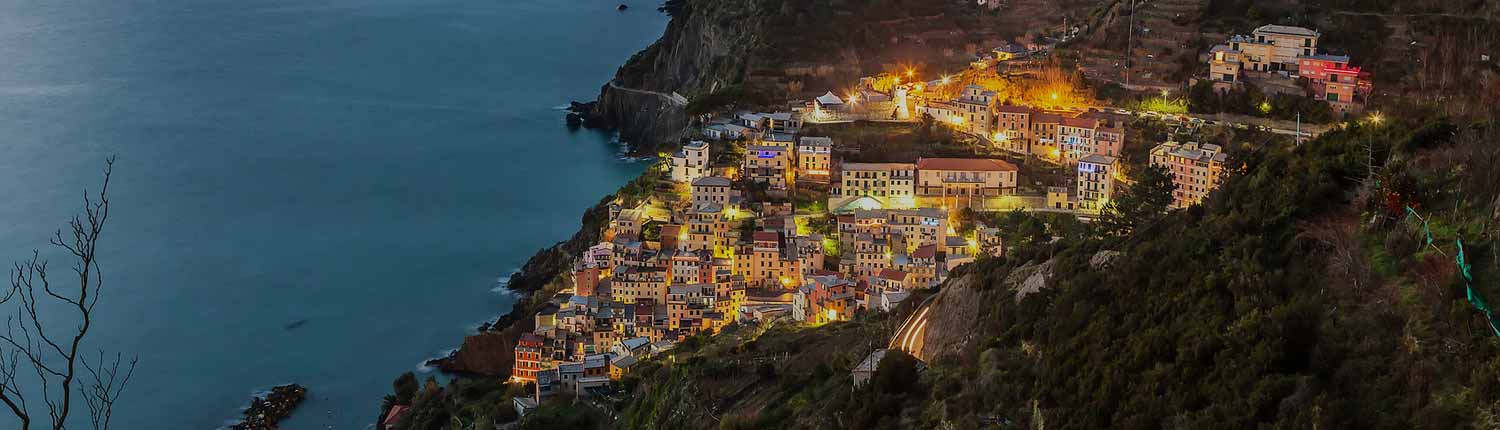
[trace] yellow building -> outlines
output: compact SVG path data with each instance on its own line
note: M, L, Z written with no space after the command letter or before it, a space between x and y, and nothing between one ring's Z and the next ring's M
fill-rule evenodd
M743 166L744 173L750 181L768 183L772 191L788 191L792 182L793 163L790 148L777 145L748 145Z
M916 165L911 163L842 163L838 180L830 189L828 207L832 210L841 211L843 207L852 203L864 208L908 208L914 206ZM855 202L862 199L863 203Z
M1231 38L1228 44L1230 49L1241 53L1241 61L1252 71L1262 72L1297 71L1298 57L1315 55L1320 35L1317 31L1301 27L1277 25L1264 25L1255 29L1251 35L1238 35Z
M797 171L799 176L818 181L827 181L831 174L831 161L832 139L827 137L801 137L797 147Z
M938 206L947 207L968 206L983 206L985 199L1013 194L1018 180L1018 168L1005 160L969 158L920 158L917 163L918 181L916 189L921 205L925 207Z

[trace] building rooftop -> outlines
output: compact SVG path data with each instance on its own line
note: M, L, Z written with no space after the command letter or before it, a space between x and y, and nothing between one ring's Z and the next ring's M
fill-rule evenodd
M715 176L708 176L706 177L702 177L692 181L692 186L727 186L731 185L731 181L727 178Z
M798 143L802 146L827 147L831 147L833 143L832 139L829 137L801 137Z
M886 268L888 269L882 269L876 277L891 280L904 280L908 274L899 270Z
M770 145L747 145L747 151L776 151L778 152L785 151L786 148L782 146Z
M1015 165L1003 160L993 159L967 158L919 158L917 165L918 170L951 170L974 171L1017 171L1018 169Z
M1091 154L1080 159L1080 162L1084 162L1096 164L1113 164L1118 160L1114 157L1097 154Z
M705 149L709 146L707 142L698 140L694 140L684 145L684 149L689 149L698 150Z
M1035 109L1027 106L1011 105L998 105L994 107L997 112L1006 113L1034 113Z
M1270 25L1264 25L1255 29L1253 33L1269 33L1290 35L1308 37L1316 37L1320 35L1316 30L1300 27L1269 24Z
M1153 149L1152 153L1164 153L1175 157L1179 157L1195 161L1209 161L1222 162L1227 159L1227 155L1223 153L1221 147L1215 144L1200 144L1196 142L1179 143L1177 142L1166 142Z
M767 141L774 142L793 142L793 135L784 133L771 133L767 135L761 140Z
M1350 57L1345 55L1317 54L1311 55L1300 56L1297 58L1317 60L1341 63L1347 63L1350 61Z
M816 102L822 105L841 105L845 102L841 99L830 91L823 95L816 98Z
M876 171L899 170L909 170L915 168L915 164L909 163L843 163L841 169L844 171Z

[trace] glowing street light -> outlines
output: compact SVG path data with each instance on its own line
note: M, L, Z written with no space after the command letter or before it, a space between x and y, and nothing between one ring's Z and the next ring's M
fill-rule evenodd
M906 76L909 78L914 77L914 71L911 69L907 69L905 72Z
M1370 115L1369 120L1372 124L1378 125L1383 122L1383 115L1377 112Z
M998 132L996 133L995 133L993 137L993 141L998 142L1004 142L1008 140L1008 138L1004 133Z
M852 104L856 103L858 99L858 95L852 93L847 96L848 102L848 103Z
M1058 93L1054 92L1053 91L1050 95L1051 100L1055 101L1059 99L1059 97Z
M940 80L940 84L945 85L946 85L950 82L950 78L948 76L944 75L945 76L942 76Z

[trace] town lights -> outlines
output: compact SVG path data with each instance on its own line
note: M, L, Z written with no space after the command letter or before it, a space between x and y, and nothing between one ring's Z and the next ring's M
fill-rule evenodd
M1055 101L1059 99L1059 97L1058 93L1054 92L1053 91L1050 95L1051 100Z
M1369 118L1370 123L1377 125L1381 124L1384 120L1382 115L1377 112L1371 114Z
M848 102L848 103L852 104L857 102L858 98L858 95L852 93L847 96Z
M950 82L950 78L949 77L945 75L946 76L942 76L940 80L940 84L945 85L946 85Z
M837 316L837 312L833 309L827 309L826 312L826 318L830 321L834 321L838 319Z
M911 69L907 69L905 72L906 76L909 78L914 77L914 71Z
M993 139L996 142L1004 142L1008 140L1008 138L1004 133L998 132L994 134Z

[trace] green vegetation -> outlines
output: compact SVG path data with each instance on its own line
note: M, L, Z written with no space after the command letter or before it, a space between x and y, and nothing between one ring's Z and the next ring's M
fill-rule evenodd
M416 430L437 430L467 428L487 428L491 425L516 420L516 415L511 406L512 397L524 393L522 387L510 385L499 378L470 378L456 379L445 387L430 377L419 388L416 378L410 371L393 381L394 394L386 396L381 409L382 417L395 404L410 404L410 409L397 424L398 428Z
M844 352L838 345L882 343L892 325L867 317L854 322L807 329L775 328L753 337L717 338L642 375L621 428L1108 428L1491 428L1500 423L1500 342L1464 298L1453 262L1453 240L1462 235L1479 291L1500 298L1493 223L1500 218L1500 183L1484 173L1500 168L1499 129L1492 125L1460 126L1438 121L1419 128L1412 123L1349 126L1302 145L1242 145L1230 147L1233 171L1202 206L1160 214L1168 187L1158 171L1141 171L1116 207L1124 217L1091 225L1024 213L973 214L998 228L1015 249L1004 258L981 259L942 286L933 315L977 314L929 326L928 367L913 380L905 371L888 373L856 390L846 378L866 349ZM1040 267L1052 267L1044 288L1015 301L1013 274ZM1414 207L1429 220L1435 245L1426 245L1420 229L1392 208ZM789 353L791 360L767 366L746 364L746 358ZM960 333L937 333L945 323L967 328Z
M1327 103L1304 96L1283 94L1266 95L1257 87L1248 83L1239 88L1226 92L1216 91L1210 81L1200 81L1189 90L1188 101L1188 109L1195 113L1213 114L1222 112L1256 116L1282 120L1293 120L1299 117L1303 122L1318 123L1326 123L1339 119Z
M927 114L917 123L860 122L837 124L816 124L805 126L802 134L809 136L827 136L839 143L836 156L842 158L847 162L910 162L920 157L969 157L974 155L973 138L955 133L951 128L936 123Z

